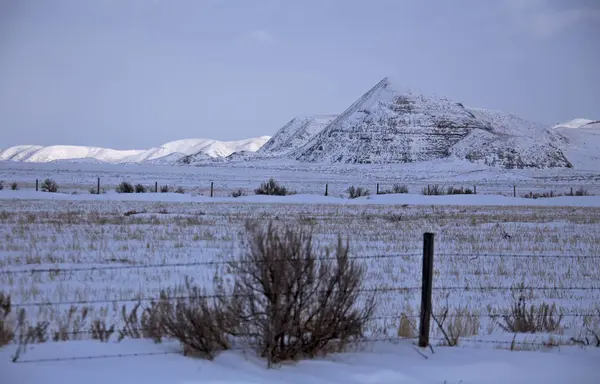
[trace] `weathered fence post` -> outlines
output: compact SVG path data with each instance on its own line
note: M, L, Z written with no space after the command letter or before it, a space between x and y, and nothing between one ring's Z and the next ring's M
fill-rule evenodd
M40 180L36 179L36 192L39 191L39 181Z
M155 193L158 193L158 183L159 182L155 181Z
M477 187L478 186L474 185L474 194L477 194Z
M430 185L428 185L427 188L427 194L430 195L431 194L430 189Z
M325 196L328 196L328 185L326 182L325 189Z
M424 233L423 254L422 281L422 291L420 317L419 338L418 343L419 347L425 347L429 345L430 326L432 309L432 294L433 272L434 240L434 233Z
M513 197L516 197L516 185L514 185L513 188Z
M570 195L573 196L573 187L571 187L571 191Z
M211 182L210 191L210 196L212 199L214 192L214 182Z
M378 196L380 188L378 187L380 187L379 183L377 183L376 188L376 193Z
M100 179L98 176L97 181L97 193L99 196L100 192Z

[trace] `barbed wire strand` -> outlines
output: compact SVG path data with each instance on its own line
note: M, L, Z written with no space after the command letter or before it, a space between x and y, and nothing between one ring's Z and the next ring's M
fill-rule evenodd
M0 271L0 275L7 274L24 274L47 273L63 273L100 271L121 270L172 268L203 266L221 266L243 264L249 264L256 263L256 260L216 260L212 261L187 262L177 263L160 263L152 264L130 265L95 266L89 267L73 267L63 268L59 267L53 268L35 268L24 270L6 270ZM349 261L357 260L380 259L415 257L422 257L422 254L391 254L387 255L381 255L359 256L349 257ZM328 257L319 257L316 261L332 261L337 259L336 255ZM290 259L276 259L274 260L269 260L269 262L282 262Z
M98 304L135 302L144 302L164 300L173 301L195 299L214 299L240 297L248 297L247 295L237 294L212 294L210 295L188 295L169 297L164 298L158 297L150 297L146 298L142 297L106 299L77 300L67 301L44 301L24 303L15 303L11 306L18 308L31 307L75 305ZM519 291L523 290L546 291L567 291L580 290L585 291L600 290L600 287L576 287L524 286L513 286L509 287L503 286L474 287L468 286L456 286L454 287L433 287L432 291L449 291L453 290L460 291ZM355 292L360 293L372 293L376 294L380 293L401 292L419 291L423 288L419 286L412 286L408 287L382 287L362 289Z
M41 273L52 273L56 274L65 273L87 272L121 270L133 270L190 267L203 266L221 266L253 263L257 261L235 260L215 260L211 261L188 262L174 263L163 263L132 265L118 265L102 266L80 267L57 267L5 270L0 271L0 275L36 274ZM572 255L538 255L510 254L505 255L495 254L472 255L468 254L439 254L434 256L438 258L468 257L472 261L481 258L535 258L542 259L546 258L555 259L600 259L600 256L584 255L580 256ZM422 258L422 253L412 253L408 254L397 254L377 255L355 256L348 258L352 260L386 259L405 258ZM335 255L330 257L320 257L317 261L331 261L336 259ZM286 261L282 259L273 261L277 262Z

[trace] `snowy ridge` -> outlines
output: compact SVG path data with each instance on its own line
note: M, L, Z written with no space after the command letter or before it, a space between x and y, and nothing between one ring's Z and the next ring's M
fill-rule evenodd
M559 128L576 129L580 128L585 127L592 124L599 124L600 120L591 120L583 118L577 118L567 122L561 123L558 124L553 127L555 129Z
M118 163L171 163L187 155L198 154L202 153L209 157L224 157L238 151L256 151L271 138L268 135L255 138L235 141L220 141L208 139L187 139L170 142L158 147L142 150L118 150L96 147L55 145L51 146L25 145L12 147L4 150L0 150L0 160L39 163L58 161L76 161Z
M577 169L596 170L600 165L600 121L596 120L579 119L575 119L565 123L556 125L553 130L565 138L565 144L562 145L567 158L573 163L573 167Z
M336 119L337 115L317 115L313 116L304 116L296 117L283 126L273 137L258 150L258 154L265 154L269 155L284 154L303 146L328 125Z

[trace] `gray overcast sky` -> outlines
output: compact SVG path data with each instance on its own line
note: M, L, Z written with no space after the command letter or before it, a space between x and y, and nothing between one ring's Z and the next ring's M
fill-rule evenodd
M227 1L191 0L0 0L0 148L21 144L61 144L101 146L120 149L150 147L181 138L206 137L225 141L272 134L296 114L339 113L387 74L427 93L446 96L471 106L502 110L548 124L579 117L600 118L600 0L300 0L231 0Z

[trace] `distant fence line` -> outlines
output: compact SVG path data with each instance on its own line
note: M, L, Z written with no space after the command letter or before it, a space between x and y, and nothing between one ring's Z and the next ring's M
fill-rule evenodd
M516 183L509 185L504 189L492 188L485 188L486 184L480 185L475 184L466 186L462 183L443 182L432 184L423 184L419 182L376 182L371 182L376 195L409 193L427 195L447 195L464 194L471 195L484 194L531 198L549 198L563 196L587 196L592 194L584 187L579 185L571 186L567 184L550 189L542 187L528 187L520 188ZM145 185L137 182L134 187L141 186L139 190L120 193L152 193L171 192L186 193L182 186L177 190L167 183L161 183L156 181L150 185ZM206 181L204 185L199 181L195 187L188 187L195 191L206 192L209 197L224 197L234 195L237 190L227 190L228 194L222 195L226 188L221 188L213 181ZM117 190L120 184L103 184L99 176L94 183L89 183L88 193L101 194L109 190ZM365 195L370 194L370 190L365 183L352 184L352 182L336 181L333 185L347 185L351 187L363 188ZM229 180L218 179L221 185L227 183L256 182L257 189L264 180L243 180L239 179ZM36 191L44 190L44 183L47 179L43 182L37 178L34 183L25 183L25 186ZM282 186L286 184L319 186L316 181L288 181L281 182ZM321 188L323 197L332 195L330 185L326 181ZM21 189L22 185L13 182L13 189ZM414 186L420 190L410 192L409 188ZM293 194L299 191L291 190L289 194ZM342 193L348 193L347 189L343 189ZM80 183L76 185L82 186L87 183ZM4 188L8 189L10 187L4 184ZM237 188L245 192L244 188ZM389 186L392 189L384 189Z

